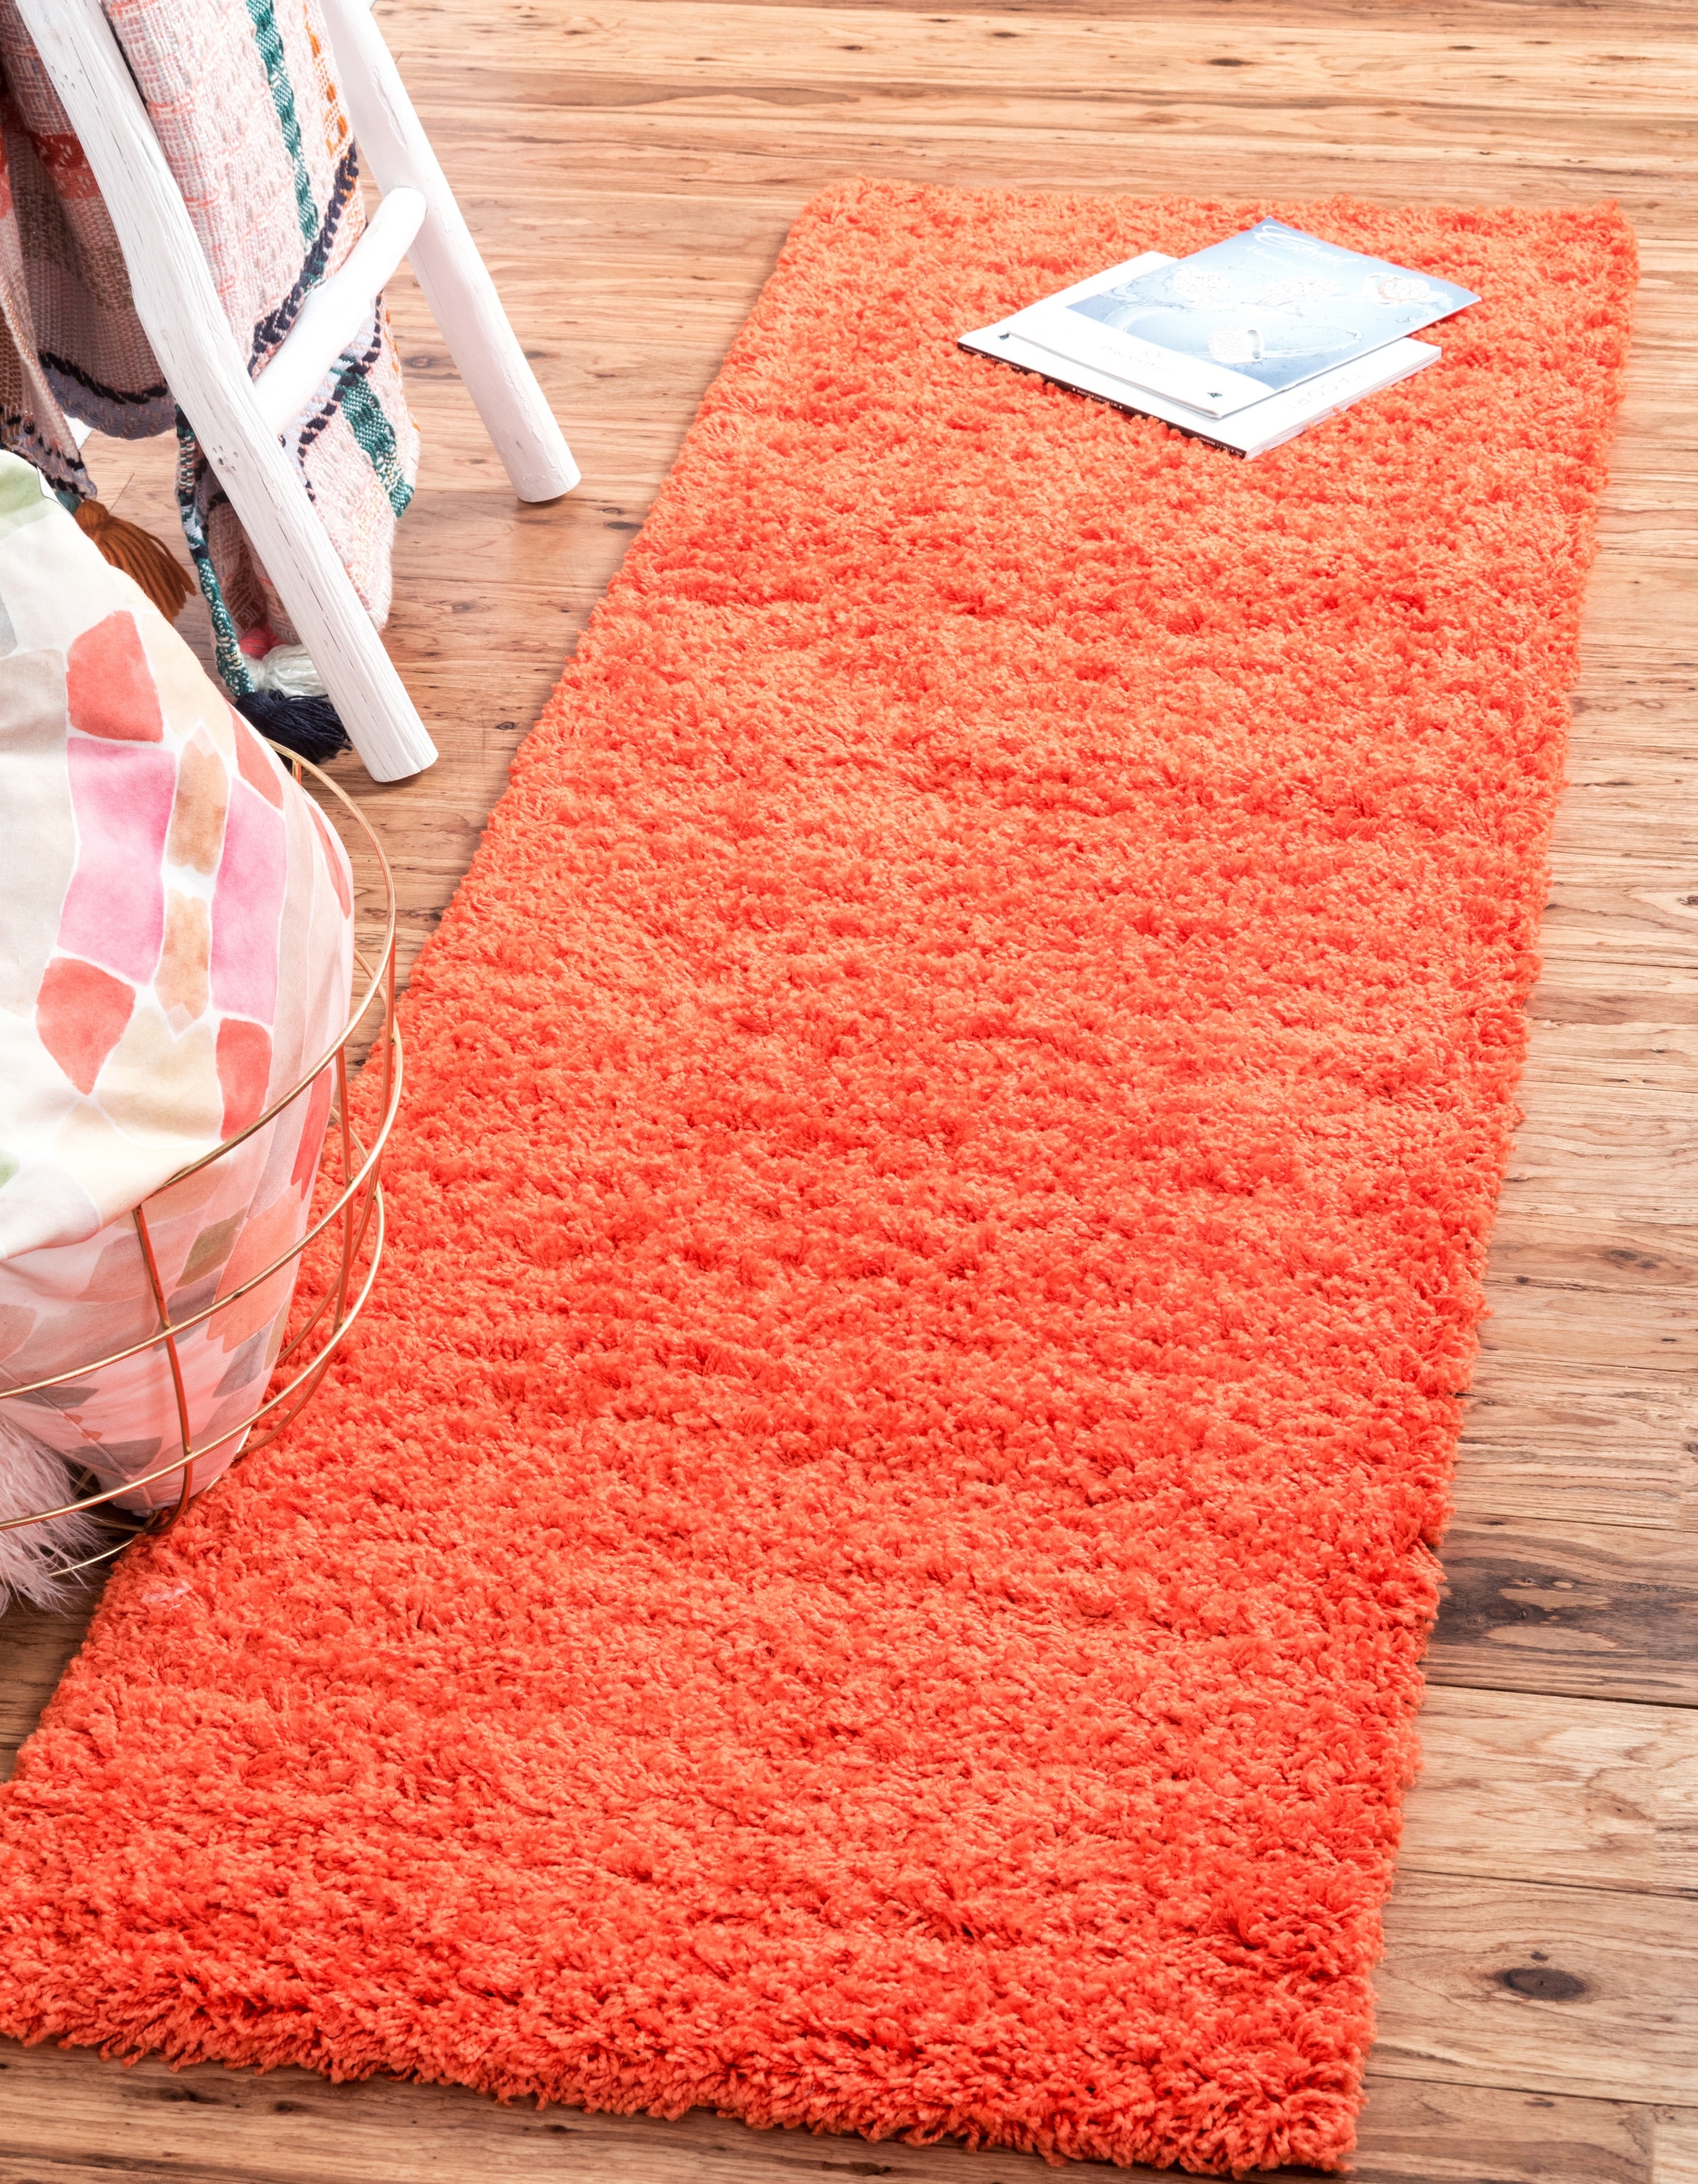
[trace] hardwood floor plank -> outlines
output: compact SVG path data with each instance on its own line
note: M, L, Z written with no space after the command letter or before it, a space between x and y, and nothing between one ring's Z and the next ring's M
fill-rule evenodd
M1584 718L1570 742L1568 795L1556 839L1558 854L1580 871L1589 851L1608 855L1610 834L1614 831L1618 850L1631 855L1637 836L1623 841L1618 827L1623 791L1630 798L1648 789L1662 807L1662 826L1670 824L1671 800L1690 793L1698 769L1690 743L1690 722L1698 706L1698 697L1688 691L1655 726L1660 740L1651 742L1642 719L1618 726L1608 740L1595 739ZM1589 699L1584 688L1577 695L1576 706L1584 712ZM1634 730L1643 740L1634 742Z
M1438 131L1409 144L1356 142L1344 114L1333 136L1261 142L1246 117L1223 115L1207 131L1177 125L1154 144L1148 131L1129 131L1123 115L1108 109L1090 130L1056 115L1039 125L961 119L919 131L902 125L899 114L833 120L786 114L781 139L774 143L773 110L754 101L745 115L671 107L651 113L583 107L574 114L576 187L629 188L650 178L671 185L682 170L704 186L743 191L795 190L798 205L812 190L853 174L967 187L1073 189L1097 193L1150 194L1194 190L1202 174L1211 193L1238 200L1322 198L1341 190L1392 202L1450 203L1461 197L1552 205L1586 205L1608 196L1632 203L1663 170L1630 153L1514 157L1470 145L1465 119L1450 143ZM504 142L493 134L480 156L493 156ZM454 180L455 146L449 138L446 164Z
M1371 2074L1357 2151L1350 2172L1351 2184L1690 2184L1685 2177L1662 2178L1650 2167L1654 2112L1628 2103L1550 2096L1467 2086L1423 2083Z
M1691 1225L1679 1220L1679 1206L1671 1202L1667 1221L1658 1220L1656 1211L1586 1209L1572 1216L1549 1215L1539 1222L1511 1217L1492 1236L1492 1282L1505 1287L1554 1285L1587 1299L1598 1290L1652 1298L1698 1290L1698 1236ZM1671 1104L1684 1096L1678 1083L1667 1088ZM1548 1059L1545 1067L1547 1084L1556 1073Z
M1421 1717L1422 1774L1406 1799L1400 1871L1572 1885L1698 1897L1698 1711L1437 1686L1430 1689Z
M1387 1909L1387 1954L1378 1977L1379 2009L1375 2068L1381 2075L1601 2098L1690 2104L1698 2094L1698 1923L1660 1897L1577 1887L1556 1887L1403 1873Z
M988 142L1019 159L1054 161L1053 140L1066 137L1076 186L1131 190L1137 174L1125 164L1127 140L1175 139L1220 149L1245 177L1241 193L1250 198L1281 197L1293 189L1269 164L1324 159L1374 168L1421 169L1442 143L1496 176L1508 169L1539 171L1554 201L1577 203L1633 191L1649 165L1685 183L1694 170L1688 136L1677 116L1651 116L1633 152L1616 148L1617 116L1601 114L1560 162L1550 156L1549 125L1535 111L1517 117L1409 103L1378 109L1372 153L1346 139L1340 127L1354 117L1344 100L1318 100L1304 110L1268 114L1229 100L1200 101L1144 86L1069 90L1033 87L997 101L997 121L987 128L977 94L953 87L886 81L824 88L773 79L765 70L719 88L516 66L478 70L463 126L500 133L502 109L520 109L526 94L580 119L592 139L613 119L641 135L717 154L729 133L780 122L787 146L854 142L838 173L861 171L867 139L922 157L927 148L947 143L966 171L938 180L990 180L977 165ZM1260 176L1241 160L1244 128L1253 125L1260 144ZM1078 174L1079 154L1088 148L1100 154L1096 176ZM1021 170L1008 179L1028 187L1035 177Z
M20 1600L13 1600L0 1615L0 1781L10 1780L18 1747L34 1728L42 1709L75 1652L99 1596L101 1573L96 1573L64 1613L47 1613Z
M1539 1022L1642 1027L1652 1022L1672 1031L1698 1025L1698 985L1680 977L1670 990L1666 982L1654 990L1628 991L1633 981L1617 975L1617 966L1562 962L1553 964L1547 958L1547 974L1534 1000Z
M1543 1098L1550 1086L1585 1086L1591 1092L1610 1097L1609 1088L1617 1084L1658 1087L1673 1100L1684 1095L1698 1066L1698 1025L1659 1022L1651 997L1645 1000L1645 1015L1638 1024L1612 1023L1606 1028L1583 1020L1561 1020L1547 1016L1543 1006L1550 983L1541 980L1530 1001L1529 1062L1536 1065L1536 1081L1525 1089L1532 1098ZM1684 1209L1673 1206L1670 1212L1677 1217Z
M971 11L938 15L875 8L823 16L809 6L753 8L732 0L707 9L688 0L641 0L539 23L502 5L414 0L405 9L380 8L404 65L431 61L529 68L532 101L552 109L560 92L546 66L551 52L577 77L607 73L664 85L675 75L688 87L743 80L753 68L810 90L859 81L943 83L975 92L1125 81L1145 93L1158 88L1256 112L1266 107L1303 109L1333 98L1383 106L1404 96L1428 109L1454 104L1498 119L1534 112L1561 115L1566 126L1616 111L1634 118L1685 117L1698 47L1690 36L1656 36L1653 53L1624 53L1605 25L1589 25L1556 45L1487 27L1460 43L1417 18L1380 25L1372 41L1341 41L1328 26L1270 20L1213 28L1205 20L1155 17L1138 24L1036 14L1016 27Z
M1530 1276L1494 1284L1490 1290L1492 1316L1484 1327L1483 1357L1544 1357L1557 1361L1593 1360L1609 1369L1631 1368L1684 1382L1687 1367L1686 1342L1698 1316L1690 1292L1674 1285L1664 1290L1648 1284L1640 1294L1592 1286L1536 1284ZM1654 1178L1645 1174L1643 1204L1656 1203ZM1563 1196L1562 1212L1571 1213L1580 1193ZM1677 1180L1669 1188L1685 1188L1684 1180Z
M1555 40L1573 34L1575 12L1571 0L1451 0L1450 5L1422 9L1422 22L1456 39L1470 38L1488 21L1501 29ZM1627 0L1610 9L1609 22L1617 41L1637 42L1690 33L1690 13L1685 0ZM1044 16L1096 16L1130 24L1172 19L1172 0L1042 0ZM1241 0L1196 0L1189 18L1200 24L1225 24L1238 31L1257 29L1264 18L1244 8ZM1266 19L1283 24L1327 21L1330 11L1323 0L1295 0L1288 11ZM973 0L976 15L1022 16L1034 13L1034 0ZM1407 20L1406 0L1363 0L1352 16L1371 21L1387 16ZM905 8L912 0L816 0L825 9ZM746 0L746 4L792 7L797 0Z
M229 2181L229 2184L411 2184L411 2179L476 2180L476 2184L795 2184L810 2178L887 2176L895 2184L1044 2184L1056 2174L1037 2157L828 2138L785 2131L759 2131L699 2110L675 2121L500 2103L463 2088L379 2079L341 2086L292 2067L263 2075L207 2064L175 2073L152 2057L128 2069L83 2051L0 2045L0 2184L111 2173L117 2148L125 2178ZM1082 2184L1155 2178L1159 2172L1080 2164L1067 2170Z
M1568 1088L1539 1080L1526 1092L1526 1119L1517 1132L1506 1180L1506 1204L1519 1217L1535 1212L1566 1218L1573 1199L1588 1190L1607 1190L1611 1204L1632 1205L1643 1218L1655 1218L1657 1212L1690 1207L1698 1173L1698 1146L1665 1095L1628 1085L1613 1089L1607 1101L1594 1095L1564 1096ZM1698 962L1689 974L1683 967L1678 975L1698 993ZM1582 967L1569 957L1562 964L1564 978L1574 977ZM1642 984L1653 983L1655 966L1642 966ZM1654 995L1646 1014L1658 1013ZM1601 1184L1606 1167L1613 1182Z
M1587 854L1584 847L1572 841L1563 846L1562 875L1556 884L1542 929L1546 950L1560 945L1565 952L1605 955L1618 964L1641 956L1648 962L1684 967L1693 952L1694 928L1697 928L1691 866L1677 861L1680 844L1672 838L1666 844L1645 844L1630 874L1617 870L1602 883L1585 869L1608 853ZM1594 819L1590 831L1603 832Z
M1456 1489L1459 1514L1463 1518L1611 1526L1674 1528L1682 1523L1687 1481L1683 1439L1690 1430L1691 1407L1687 1390L1612 1366L1521 1357L1500 1349L1481 1359L1466 1407Z
M1060 2175L1079 2184L1137 2183L1166 2172L1076 2164L1058 2173L1034 2157L752 2130L698 2110L676 2121L500 2105L461 2088L377 2081L337 2086L293 2068L263 2076L204 2064L175 2074L153 2058L128 2069L83 2052L0 2043L0 2184L109 2184L114 2174L148 2184L415 2184L415 2179L504 2184L810 2184L810 2180L884 2178L894 2184L1043 2184ZM1651 2109L1626 2101L1556 2098L1370 2074L1353 2184L1651 2184ZM1313 2172L1261 2172L1269 2184Z
M1698 1544L1687 1532L1518 1519L1454 1523L1441 1547L1446 1591L1426 1662L1429 1684L1686 1706L1698 1705Z

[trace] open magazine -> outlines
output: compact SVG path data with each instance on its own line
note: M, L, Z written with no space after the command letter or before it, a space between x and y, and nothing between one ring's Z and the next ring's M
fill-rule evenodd
M1407 336L1480 298L1459 285L1361 254L1270 220L1182 260L1149 252L961 338L963 345L1174 423L1248 454L1277 444L1324 415L1434 362L1440 352Z

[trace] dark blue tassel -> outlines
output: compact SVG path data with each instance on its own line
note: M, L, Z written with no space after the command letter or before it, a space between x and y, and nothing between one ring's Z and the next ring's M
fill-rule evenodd
M351 745L332 702L326 696L293 697L275 691L256 691L237 695L231 701L242 716L265 737L315 765L322 765Z

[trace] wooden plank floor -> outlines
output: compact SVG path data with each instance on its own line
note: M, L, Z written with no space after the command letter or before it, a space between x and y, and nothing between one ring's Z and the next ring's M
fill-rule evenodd
M1692 174L1695 19L1685 5L1308 0L1117 0L1044 8L989 0L972 12L629 0L578 14L558 0L382 0L379 13L586 472L579 494L547 509L516 509L415 294L402 281L392 298L427 448L422 489L400 542L392 648L444 749L431 774L363 794L399 870L409 951L440 915L529 723L666 470L696 404L806 197L843 175L1087 190L1562 203L1618 197L1641 234L1645 279L1632 382L1602 524L1519 1140L1494 1246L1491 1306L1445 1553L1451 1595L1431 1656L1425 1777L1413 1795L1382 1982L1381 2031L1356 2175L1372 2184L1698 2184L1698 1529L1691 1336L1698 1294L1692 1085L1698 1027L1698 659L1696 245L1679 214ZM283 2184L476 2177L497 2184L774 2184L809 2176L886 2176L915 2184L1038 2184L1037 2161L754 2132L699 2114L676 2123L505 2109L457 2089L107 2064L85 2052L0 2048L0 2184L141 2178ZM79 1639L80 1624L14 1611L0 1625L0 1748L16 1747ZM96 444L95 473L122 509L170 534L169 451Z

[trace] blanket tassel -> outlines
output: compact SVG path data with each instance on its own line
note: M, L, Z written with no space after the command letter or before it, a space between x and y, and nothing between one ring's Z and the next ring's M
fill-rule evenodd
M266 738L320 766L350 746L342 723L330 698L321 695L292 696L276 690L259 689L236 695L231 701L238 711Z
M234 699L237 710L264 735L314 764L322 765L350 746L342 722L306 648L298 643L280 643L268 626L262 624L246 632L239 641L253 688Z
M80 529L91 538L106 561L130 576L167 621L174 621L195 588L192 579L161 541L138 526L113 513L97 499L83 499L74 512Z

